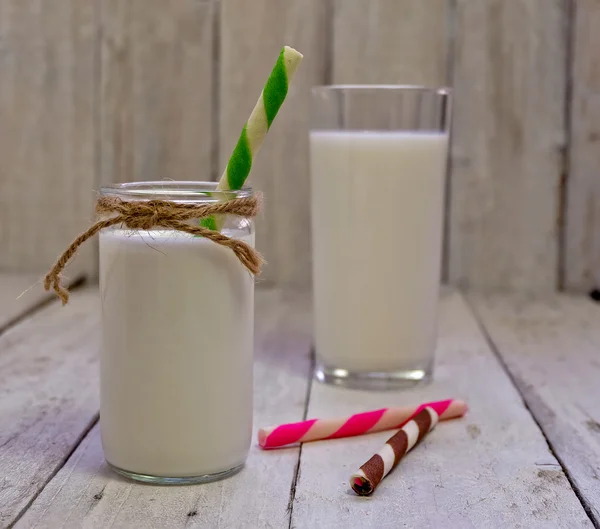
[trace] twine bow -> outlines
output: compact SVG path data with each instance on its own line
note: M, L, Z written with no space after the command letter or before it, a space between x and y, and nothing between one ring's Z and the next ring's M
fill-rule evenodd
M261 266L264 262L262 256L253 248L245 242L231 238L217 231L186 222L193 219L200 219L214 215L229 214L245 217L255 217L260 210L262 196L258 195L250 197L238 198L214 204L186 204L160 200L140 201L125 201L115 197L99 197L96 206L96 213L103 217L111 215L98 221L76 238L60 257L44 279L45 290L53 289L65 305L69 299L69 293L61 284L61 273L82 244L103 229L120 224L131 229L148 230L154 227L171 229L203 237L232 250L236 256L248 271L255 275L259 274Z

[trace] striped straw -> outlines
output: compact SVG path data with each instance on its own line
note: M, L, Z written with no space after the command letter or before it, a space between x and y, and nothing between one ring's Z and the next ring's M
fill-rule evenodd
M345 417L326 419L312 419L300 422L281 425L258 429L258 441L261 448L274 448L300 442L304 442L353 436L377 432L400 427L415 416L426 407L432 408L439 415L440 421L464 416L468 408L464 401L456 399L443 400L445 401L429 402L416 406L393 407L359 413Z
M431 407L426 407L407 423L393 436L389 439L383 447L354 473L350 479L350 487L359 495L370 495L378 485L411 449L419 443L438 423L438 414Z
M242 188L251 170L254 157L262 145L263 141L286 97L290 83L304 55L286 45L281 51L276 63L251 114L243 128L237 143L222 176L217 185L217 191L238 190ZM217 230L222 227L223 220L211 217L202 220L202 226Z

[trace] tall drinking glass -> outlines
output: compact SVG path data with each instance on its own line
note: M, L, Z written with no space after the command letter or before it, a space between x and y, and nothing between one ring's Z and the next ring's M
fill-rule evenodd
M437 309L440 279L445 183L450 114L450 95L448 89L407 86L344 86L315 87L312 94L310 149L312 189L312 210L316 377L322 381L353 387L382 388L411 385L431 379L436 345Z

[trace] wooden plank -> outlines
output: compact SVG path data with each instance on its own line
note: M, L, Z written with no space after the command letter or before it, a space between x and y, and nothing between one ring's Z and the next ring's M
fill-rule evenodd
M1 0L0 5L0 69L2 80L0 84L0 245L5 251L0 252L0 270L16 272L40 272L51 266L56 257L86 225L92 211L94 180L94 123L95 87L98 83L94 51L97 39L96 0L67 0L56 2L37 0ZM73 269L86 270L93 268L93 250L85 248Z
M572 64L572 98L570 110L571 130L569 149L569 167L567 185L567 199L565 245L565 287L572 290L587 291L594 287L600 287L600 53L600 4L594 0L580 0L573 3L574 9Z
M95 420L98 408L97 399L98 379L97 366L98 332L100 312L95 288L91 291L78 291L68 308L62 308L59 303L53 303L4 333L0 338L0 482L0 527L10 526L61 466Z
M332 79L335 84L362 83L443 85L446 78L446 16L447 2L443 0L371 0L367 2L360 0L334 0L333 23L333 48Z
M564 0L489 0L483 1L457 0L453 86L455 95L451 186L449 280L461 286L487 290L554 291L558 280L558 226L560 222L559 196L565 141L566 52L567 48L566 9Z
M44 291L41 276L33 274L0 273L0 333L23 315L51 298L52 294Z
M326 3L321 0L253 0L222 0L221 29L220 124L220 172L224 168L242 128L256 101L283 45L290 45L303 53L305 57L293 81L285 103L272 127L264 145L254 161L253 170L248 183L266 194L265 212L257 219L257 245L269 263L265 268L262 277L263 281L289 285L306 286L310 284L310 246L308 150L308 117L310 86L324 83L327 60L326 35Z
M100 112L100 170L102 182L113 182L168 179L179 180L208 180L212 179L211 168L213 113L213 29L216 4L215 0L104 0L102 11L102 78Z
M38 498L16 526L26 528L86 527L91 528L119 527L153 529L184 527L289 527L288 501L298 457L298 447L264 453L253 443L245 469L234 477L212 484L182 487L166 487L135 484L120 478L107 469L103 459L98 429L95 428ZM309 370L310 332L311 327L309 301L306 296L290 296L271 291L257 291L257 317L254 414L255 428L291 420L299 420L303 417Z
M598 405L600 398L600 307L584 297L554 296L536 300L504 296L482 297L472 297L477 312L514 379L526 403L543 430L554 452L562 463L596 523L600 527L600 412Z
M364 410L449 397L464 398L471 408L466 418L441 424L382 482L371 498L359 498L349 489L348 476L381 447L391 433L385 432L366 436L304 444L302 451L300 471L293 508L292 527L347 527L366 519L371 527L398 527L399 519L406 527L593 527L540 431L525 408L518 393L490 349L463 299L456 292L442 297L440 306L438 358L433 384L408 391L378 393L347 390L313 383L307 417L341 416Z

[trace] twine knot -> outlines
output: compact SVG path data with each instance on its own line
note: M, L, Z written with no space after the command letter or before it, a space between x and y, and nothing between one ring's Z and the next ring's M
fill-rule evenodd
M264 261L261 255L253 248L243 241L231 238L219 232L188 222L192 220L205 218L214 215L230 214L245 217L255 217L260 211L262 196L258 194L250 197L238 198L213 204L187 204L161 200L139 201L124 201L117 197L99 197L96 206L96 212L101 218L87 230L76 238L60 257L45 278L44 285L46 290L53 289L65 305L68 301L69 293L61 284L60 276L65 267L83 243L103 229L119 224L133 230L149 230L155 227L167 228L206 238L218 244L231 249L242 264L251 273L257 276Z
M159 225L163 218L169 218L169 214L165 217L161 212L161 204L156 201L143 202L137 203L127 203L117 199L118 201L105 201L97 207L97 213L106 213L108 211L116 212L124 217L123 223L130 229L149 230L153 227Z

